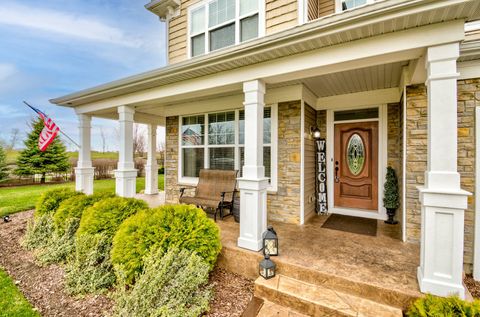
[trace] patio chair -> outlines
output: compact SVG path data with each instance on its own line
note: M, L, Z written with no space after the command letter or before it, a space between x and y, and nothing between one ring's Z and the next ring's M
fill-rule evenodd
M236 194L236 182L238 171L234 170L223 170L201 169L199 173L199 179L198 184L195 188L194 196L183 196L187 187L180 188L180 195L179 202L185 204L192 204L206 211L206 209L210 208L214 210L214 218L215 222L219 212L221 219L232 214L232 209ZM229 213L224 216L224 209L229 209Z

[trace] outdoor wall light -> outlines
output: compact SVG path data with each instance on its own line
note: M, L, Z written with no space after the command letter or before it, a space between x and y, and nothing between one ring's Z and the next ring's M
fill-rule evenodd
M273 278L275 275L276 266L274 262L270 260L270 256L267 254L265 254L265 258L260 262L259 267L259 273L263 278L268 279Z
M264 255L274 256L278 256L278 238L276 233L272 226L268 226L266 231L263 234L263 251Z
M315 140L317 140L321 138L321 133L319 128L317 127L311 127L310 132L311 130L311 134Z

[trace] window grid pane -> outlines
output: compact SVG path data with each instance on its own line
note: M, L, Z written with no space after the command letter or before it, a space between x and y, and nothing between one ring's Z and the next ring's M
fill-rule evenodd
M204 148L183 148L183 177L198 177L200 169L204 168Z
M265 107L264 110L263 131L264 129L263 142L265 144L270 144L271 142L271 108L269 107ZM245 144L245 114L244 110L240 110L239 113L239 144Z
M350 9L366 4L366 0L344 0L342 3L342 9L345 10Z
M230 46L235 44L235 23L230 24L217 29L210 31L210 52L225 47Z
M208 131L209 132L208 139L208 144L210 145L235 144L235 111L229 112L208 114L209 121L208 126L209 124Z
M196 116L184 117L182 119L182 145L192 146L203 145L204 143L204 135L205 131L204 122L204 115L200 116Z
M210 3L209 6L209 27L212 27L233 19L235 18L235 0L218 0Z
M258 37L258 14L256 14L256 15L242 19L240 22L241 32L241 37L240 41L243 42L248 40L253 39Z
M209 155L210 169L233 170L234 170L235 152L235 147L222 147L218 148L209 148Z
M240 16L242 16L249 13L253 13L257 11L258 11L258 0L240 0Z
M271 146L264 146L263 149L263 162L265 169L265 177L271 178ZM245 153L244 146L240 146L240 169L239 173L241 178L243 175L243 167L245 164Z
M191 12L190 34L195 34L206 31L205 30L205 8L204 6L202 7L197 9Z
M192 57L194 57L205 53L205 35L204 33L191 38L191 53Z

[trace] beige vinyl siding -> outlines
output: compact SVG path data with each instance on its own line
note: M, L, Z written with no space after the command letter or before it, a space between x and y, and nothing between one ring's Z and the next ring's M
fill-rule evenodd
M180 7L180 12L179 16L172 18L169 22L168 26L169 30L168 35L169 35L168 42L168 54L169 64L172 64L186 60L188 55L187 50L187 37L188 31L187 29L188 25L187 21L188 13L188 8L192 5L200 1L201 0L182 0Z
M309 129L316 126L316 112L313 108L306 104L305 103L304 116L304 221L306 222L315 215L315 145Z
M266 33L267 35L287 29L298 25L297 0L266 0Z

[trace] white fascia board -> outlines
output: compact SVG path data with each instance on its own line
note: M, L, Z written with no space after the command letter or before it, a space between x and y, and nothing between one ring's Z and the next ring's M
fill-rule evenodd
M261 78L267 83L278 83L353 69L419 58L423 54L425 47L460 41L464 38L464 21L451 21L383 35L351 42L281 58L232 70L136 92L107 99L76 107L79 113L86 113L125 104L132 104L151 101L165 102L164 98L173 97L178 98L183 95L191 98L203 91L210 90L212 94L221 92L223 88L230 86L237 90L243 82Z
M457 63L457 69L460 74L459 79L464 80L462 79L480 78L480 60L474 60L470 61L462 62Z
M141 113L136 112L135 111L133 120L135 123L148 124L153 124L153 125L165 127L166 125L166 118L161 116L151 115L153 114ZM92 116L99 118L113 120L118 121L119 118L117 113L111 112L112 113L107 113L93 114Z
M217 97L205 100L193 101L166 106L164 112L166 117L172 116L200 114L202 113L237 109L243 107L244 97L242 93L229 96ZM295 100L301 100L302 96L302 85L300 84L270 89L267 88L265 96L265 104L270 105Z
M382 89L370 91L366 91L348 94L339 95L320 98L317 99L316 110L320 110L340 108L351 107L374 105L385 104L399 102L401 97L401 93L397 87L394 88Z

